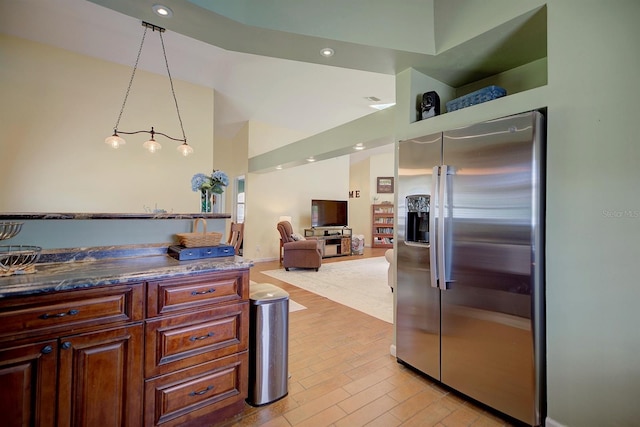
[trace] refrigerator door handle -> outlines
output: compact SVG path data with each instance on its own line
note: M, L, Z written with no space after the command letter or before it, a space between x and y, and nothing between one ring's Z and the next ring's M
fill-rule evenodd
M440 167L438 166L434 166L431 185L431 207L429 215L429 226L430 258L430 266L431 286L435 288L439 288L438 279L438 268L437 259L438 237L436 234L436 210L433 208L439 205L438 188L439 190L439 177Z
M438 205L438 219L439 223L437 228L438 232L437 241L437 267L439 288L442 290L447 290L446 263L445 253L446 255L445 238L446 234L445 229L446 225L445 212L445 206L448 187L448 176L450 169L447 165L440 166Z

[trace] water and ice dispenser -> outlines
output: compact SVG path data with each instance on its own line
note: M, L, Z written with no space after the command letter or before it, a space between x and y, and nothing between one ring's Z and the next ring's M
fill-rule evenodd
M407 214L406 223L406 241L410 242L429 243L429 225L430 195L410 195L406 197L406 210Z

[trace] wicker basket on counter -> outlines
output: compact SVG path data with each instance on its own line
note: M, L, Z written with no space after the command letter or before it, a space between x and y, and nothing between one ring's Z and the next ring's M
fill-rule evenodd
M206 220L202 218L198 218L194 220L193 228L193 232L189 233L177 233L176 235L180 244L181 245L189 248L194 247L198 247L215 246L219 245L222 238L222 233L216 232L206 232ZM198 227L201 222L202 224L202 231L198 232Z

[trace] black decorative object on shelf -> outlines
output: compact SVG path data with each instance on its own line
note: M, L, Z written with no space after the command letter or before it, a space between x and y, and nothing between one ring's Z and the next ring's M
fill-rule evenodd
M439 95L434 91L429 91L417 96L417 121L421 120L435 116L440 114L440 102Z

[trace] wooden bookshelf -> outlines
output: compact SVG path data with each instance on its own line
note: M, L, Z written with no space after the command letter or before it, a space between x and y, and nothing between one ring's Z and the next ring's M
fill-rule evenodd
M372 204L372 248L393 248L394 232L394 205L390 203L385 203L381 204Z

